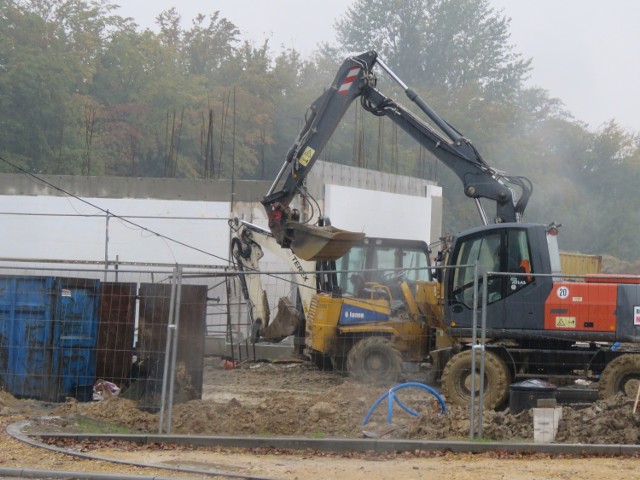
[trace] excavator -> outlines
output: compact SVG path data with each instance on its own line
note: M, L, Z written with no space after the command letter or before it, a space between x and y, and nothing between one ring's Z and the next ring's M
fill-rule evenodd
M508 400L510 383L520 379L543 378L568 384L581 377L596 383L603 398L620 393L635 395L640 389L640 278L617 276L588 276L574 279L563 276L558 245L558 225L523 223L523 214L532 192L532 183L524 177L507 175L488 165L470 141L445 121L383 62L374 50L346 58L329 87L311 104L304 126L286 156L284 163L263 201L270 232L277 244L309 262L335 262L348 255L351 248L363 241L362 235L333 227L321 218L313 225L301 220L300 212L290 206L294 196L304 191L304 180L352 102L359 98L363 108L374 115L387 117L455 173L462 182L465 195L474 200L483 225L453 236L439 256L435 279L406 281L407 269L400 269L392 279L400 284L395 297L388 283L374 283L353 296L317 289L305 314L305 344L307 351L330 358L335 366L360 379L390 382L400 378L404 365L426 363L436 371L447 402L466 406L482 389L485 408L497 408ZM427 118L421 117L382 93L377 87L376 67L389 75ZM485 364L475 361L479 345L471 341L481 318ZM494 222L490 223L481 200L495 203ZM405 317L396 315L392 305L398 296L403 300ZM422 339L432 338L437 331L450 340L440 345ZM410 330L397 327L404 323L415 326ZM478 379L483 374L481 390Z
M421 362L430 336L429 328L420 318L407 284L431 281L430 259L431 251L426 242L417 240L367 237L360 240L337 259L327 261L327 249L321 255L323 260L306 260L299 257L290 248L281 248L270 231L252 223L235 218L229 222L233 233L231 252L237 268L241 272L240 281L252 321L251 340L276 343L293 335L295 354L308 357L321 369L345 371L348 345L336 345L335 340L356 335L374 337L373 342L395 340L396 348L390 349L392 365L388 361L378 362L378 369L373 364L373 358L369 359L369 368L349 369L352 376L369 381L394 380L400 371L402 359ZM289 268L295 303L288 297L279 298L276 315L272 320L267 295L261 279L260 261L263 257L265 249L279 256ZM327 326L310 311L315 296L322 292L331 293L323 297L323 304L331 309L331 320ZM330 247L336 252L345 249L344 245ZM321 243L314 239L310 245ZM283 277L283 272L273 275ZM407 297L412 303L407 306Z

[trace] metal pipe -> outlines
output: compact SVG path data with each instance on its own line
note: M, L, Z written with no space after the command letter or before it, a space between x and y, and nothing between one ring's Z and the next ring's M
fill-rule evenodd
M163 376L161 396L161 405L159 419L158 433L162 434L164 419L164 415L166 392L167 381L169 366L169 356L171 345L171 338L174 326L173 323L173 315L175 303L176 280L177 272L177 266L174 270L171 280L171 290L169 311L167 327L167 334L165 348L165 354Z
M271 195L275 189L276 185L278 184L280 180L283 176L286 169L289 163L289 162L285 161L282 166L277 175L274 181L268 191L266 195L267 196Z
M454 142L459 142L464 138L445 121L421 98L417 92L407 86L379 57L376 61L385 72L391 76L394 81L396 81L405 92L409 99L414 103Z
M488 279L488 274L486 271L483 275L482 302L481 331L481 338L480 379L479 406L479 416L478 435L481 439L482 435L483 411L484 381L485 359L486 330L487 314Z
M104 281L107 282L109 258L108 250L109 244L109 227L110 215L109 210L106 210L105 229L105 247L104 270Z
M478 302L478 264L476 260L474 267L473 302L472 338L471 363L470 398L470 425L469 434L470 440L473 440L475 427L475 375L475 352L477 337L477 324Z
M180 315L182 280L182 266L177 266L177 277L176 281L177 285L177 290L175 306L174 323L173 341L171 361L171 372L169 392L169 399L167 425L167 433L171 433L172 421L172 414L174 394L174 388L176 372L176 367L178 344L178 338Z
M478 211L481 217L482 222L485 226L488 225L488 218L479 198L474 198L475 203Z

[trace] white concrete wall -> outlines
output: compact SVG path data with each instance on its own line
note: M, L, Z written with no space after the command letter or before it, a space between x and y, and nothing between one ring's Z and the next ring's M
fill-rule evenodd
M370 237L381 237L401 239L423 240L429 243L436 239L431 239L433 202L433 195L421 197L394 193L376 191L336 185L325 185L325 212L335 227L353 231L363 232ZM440 192L435 191L431 194Z
M89 198L83 199L99 208L95 208L77 199L51 196L31 196L1 195L0 200L0 209L3 226L0 236L0 257L63 260L104 261L107 254L109 260L127 262L166 263L172 264L227 265L229 239L227 222L230 206L229 202L186 201L174 200ZM110 215L107 230L106 211L121 218Z
M439 241L441 234L443 201L442 200L442 188L431 181L418 178L374 171L356 167L329 163L319 161L315 165L307 180L310 193L319 203L335 227L347 230L364 231L368 236L392 238L401 238L423 240L429 243Z
M257 182L237 182L233 186L226 180L149 179L52 176L42 183L17 175L0 175L0 217L3 227L0 236L0 257L13 258L92 261L101 262L105 260L126 262L210 265L226 265L228 260L229 230L226 222L229 217L238 215L261 226L267 227L264 211L259 201L267 187ZM363 231L370 236L419 239L431 242L439 239L442 210L441 188L430 181L318 161L307 180L309 190L336 227L348 230ZM48 185L57 186L84 199L87 203L66 195ZM131 222L110 217L107 232L106 210ZM235 199L231 213L231 198Z

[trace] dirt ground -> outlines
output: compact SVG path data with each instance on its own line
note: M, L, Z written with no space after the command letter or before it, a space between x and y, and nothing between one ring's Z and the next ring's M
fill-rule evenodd
M386 438L428 440L468 440L470 423L468 409L448 406L444 415L436 396L418 388L404 389L396 393L402 402L420 415L414 417L396 404L391 425L387 421L387 399L383 400L366 425L361 425L375 401L388 392L388 386L362 384L332 372L320 372L308 363L299 362L265 363L248 363L233 369L224 369L220 359L206 358L202 399L174 405L172 417L172 433L178 434L287 436L357 438L380 436ZM633 401L622 396L593 403L564 406L556 442L567 443L640 444L640 411L633 413ZM114 397L103 401L86 403L69 402L53 409L51 415L64 418L64 431L73 431L75 416L119 424L134 432L158 432L158 415L139 410L135 403L124 398ZM530 409L512 416L507 408L501 411L484 412L483 439L498 441L533 441L533 421ZM49 428L41 423L38 428Z
M370 409L389 387L358 384L333 372L322 372L305 363L256 363L223 370L220 358L206 358L203 399L175 405L172 417L172 434L215 435L303 436L310 438L366 438L437 440L468 440L470 422L467 409L448 407L444 415L436 396L417 388L407 388L397 393L404 405L420 414L413 417L396 403L391 424L387 420L387 401L383 400L375 411ZM398 454L328 453L301 451L246 450L218 448L169 448L158 446L134 447L128 444L102 443L82 445L80 450L107 457L170 466L179 465L232 472L239 475L294 479L316 479L334 475L338 478L432 478L443 475L458 479L485 478L607 479L614 468L618 479L637 478L638 460L630 457L612 458L575 458L564 456L506 454L497 452L482 455L416 452ZM23 418L31 419L30 431L79 432L93 428L105 431L157 433L159 415L139 410L134 402L118 397L87 403L70 402L54 406L16 399L0 391L0 421L5 425ZM556 443L640 444L640 413L633 413L633 401L619 397L590 404L563 405ZM484 413L483 439L510 442L533 442L533 418L528 410L512 416L507 410ZM9 459L5 453L18 447L17 442L4 436L0 441L0 467L28 467L26 459L44 457L16 453ZM63 462L61 454L51 454L55 469ZM96 462L107 470L115 468L104 462ZM364 426L363 421L369 412L371 420ZM94 471L95 463L82 467ZM70 463L77 467L79 460Z

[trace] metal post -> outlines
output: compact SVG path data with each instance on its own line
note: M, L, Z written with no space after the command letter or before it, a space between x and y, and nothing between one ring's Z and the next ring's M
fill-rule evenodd
M478 263L476 262L474 266L473 306L472 336L471 365L470 396L470 423L469 436L472 441L474 437L475 425L475 356L477 337L477 324L478 302Z
M175 268L171 279L171 288L170 303L167 327L167 335L165 349L165 356L162 385L161 398L161 406L160 411L158 433L162 435L163 427L166 391L169 366L169 356L171 344L171 339L174 327L173 322L173 318L175 302L177 268Z
M109 228L110 214L109 210L106 210L105 233L105 266L104 279L105 283L107 281L108 269L108 261L109 255L108 251L109 239Z
M487 307L488 283L488 274L486 271L483 275L482 302L481 331L481 341L480 346L481 350L480 371L480 381L479 414L478 437L482 438L483 408L484 384L485 356L486 332Z
M233 341L233 329L231 321L231 314L230 310L231 300L231 281L229 276L225 276L225 285L227 298L226 321L228 339L230 346L231 360L235 365L234 339ZM227 338L224 342L226 343Z
M115 281L118 282L119 278L118 274L119 266L119 255L116 255L115 266L114 264L115 276Z
M177 292L176 296L174 320L173 343L171 362L171 372L169 394L169 399L167 425L167 433L171 433L172 419L172 413L174 394L174 388L176 372L176 367L178 344L178 337L180 316L181 292L182 286L182 267L178 266L177 269Z

